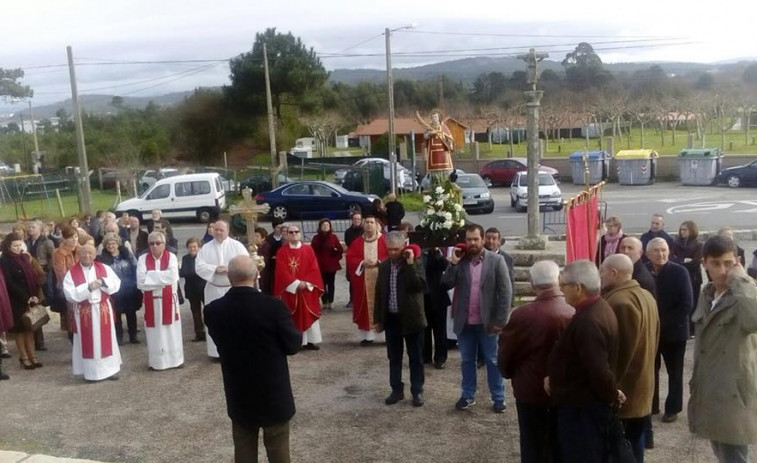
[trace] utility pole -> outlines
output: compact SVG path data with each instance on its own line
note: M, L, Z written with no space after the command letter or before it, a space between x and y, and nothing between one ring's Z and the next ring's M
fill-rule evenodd
M438 78L438 105L439 109L443 111L444 109L444 75L439 75Z
M81 110L78 100L78 91L72 50L72 46L67 46L67 53L70 77L72 96L72 101L75 120L77 147L79 166L79 175L77 180L79 185L80 196L79 201L79 205L81 213L91 213L91 193L89 181L89 173L86 150L81 115Z
M528 82L531 86L531 90L524 92L529 113L528 124L527 166L528 188L528 202L527 217L528 229L527 236L520 240L519 247L525 249L545 249L547 243L540 236L538 165L540 161L541 150L539 136L539 115L540 101L543 95L543 91L535 90L538 79L537 64L549 55L545 53L536 53L532 47L528 54L519 55L518 58L525 61L527 65Z
M32 158L32 168L34 173L37 174L39 169L40 155L37 135L35 122L32 110L32 102L28 100L30 114L30 118L32 129L33 138L35 154Z
M391 59L391 30L386 27L385 32L386 50L387 88L389 109L388 126L388 145L390 165L390 186L392 194L396 194L396 166L397 158L395 154L396 147L395 145L394 112L393 83Z
M271 175L272 187L274 188L278 187L277 158L275 134L275 123L272 104L272 98L270 86L270 80L268 60L267 47L265 43L263 43L264 68L265 74L266 95L268 119L268 124L270 144L271 164Z

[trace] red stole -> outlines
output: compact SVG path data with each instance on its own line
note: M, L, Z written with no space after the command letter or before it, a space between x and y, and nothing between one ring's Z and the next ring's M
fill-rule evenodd
M170 325L173 321L173 296L172 285L168 284L161 289L162 307L162 325ZM145 317L145 323L146 327L155 327L154 310L154 300L153 295L154 291L144 291ZM160 270L167 270L170 260L170 252L164 251L160 260ZM151 253L147 253L145 262L147 271L156 270L156 262ZM178 313L175 313L175 319L178 320Z
M82 357L85 359L94 359L94 350L93 327L91 313L91 305L88 301L78 302L81 331L80 335L82 348ZM109 296L105 292L101 292L101 300L99 305L100 315L100 324L101 358L112 356L112 342L110 325L110 313ZM82 266L77 263L70 270L73 281L76 287L87 283ZM97 278L107 278L107 273L105 267L101 262L93 262ZM74 323L71 324L74 334L78 332L74 317Z

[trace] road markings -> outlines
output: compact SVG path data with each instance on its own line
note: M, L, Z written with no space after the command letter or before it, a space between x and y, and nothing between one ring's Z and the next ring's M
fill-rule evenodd
M731 213L757 213L757 208L730 210L730 209L741 205L752 206L757 206L757 202L753 201L741 200L742 201L722 202L708 202L684 204L675 206L668 208L666 212L669 214L700 213L716 211L727 211Z

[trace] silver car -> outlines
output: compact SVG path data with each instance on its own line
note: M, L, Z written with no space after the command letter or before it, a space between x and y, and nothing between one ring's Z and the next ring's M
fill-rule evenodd
M487 214L493 212L495 203L491 194L484 180L477 174L460 174L455 182L462 190L463 207L465 211L472 214L478 212Z

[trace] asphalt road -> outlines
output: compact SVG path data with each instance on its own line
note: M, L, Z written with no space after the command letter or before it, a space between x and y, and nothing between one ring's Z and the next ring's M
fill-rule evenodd
M664 214L666 221L666 229L672 234L676 232L679 224L686 220L694 220L701 230L716 230L726 224L737 229L757 229L757 190L748 188L732 189L723 186L715 187L694 187L668 182L645 186L621 186L617 184L609 184L605 186L601 199L607 203L607 215L620 217L625 232L643 232L648 230L651 214L658 212ZM527 230L526 213L517 213L510 206L509 187L497 187L492 189L496 205L492 214L473 215L468 218L486 227L497 226L505 236L522 236ZM190 236L203 236L204 230L202 224L184 223L174 226L180 245ZM569 199L581 191L583 187L563 182L561 186L564 199ZM418 213L409 213L406 219L416 224L420 221ZM552 226L552 233L564 233L564 226Z

